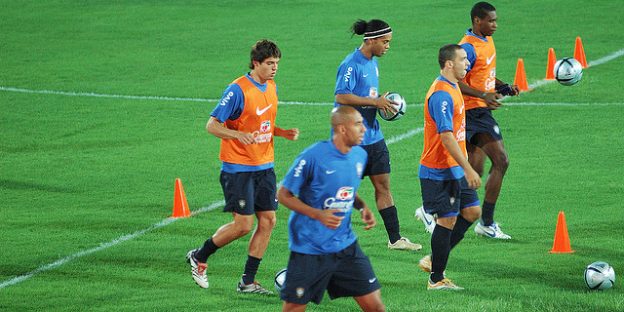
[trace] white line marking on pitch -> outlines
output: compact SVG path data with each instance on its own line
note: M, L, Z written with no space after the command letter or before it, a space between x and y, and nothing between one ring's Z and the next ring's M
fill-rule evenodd
M93 248L81 251L48 264L43 265L32 271L5 281L0 284L0 290L24 281L40 273L54 269L73 260L108 248L143 235L148 232L168 225L178 220L174 218L167 218L144 229L120 237ZM43 90L33 90L0 86L0 91L5 91L40 94L49 94L75 96L83 96L115 98L146 100L187 101L208 102L216 102L219 100L209 99L187 98L178 98L154 96L136 96L104 94L72 92ZM392 137L387 140L388 145L398 142L422 132L424 128L416 128L405 133ZM588 66L597 66L624 55L624 48L600 59L590 62ZM206 207L193 211L191 216L214 210L224 205L224 201L222 200L213 203ZM292 105L333 105L333 103L288 102L280 102L281 104ZM554 105L562 106L585 105L597 105L594 103L542 103L543 106ZM540 105L540 103L535 103L527 102L525 103L509 103L505 105L525 106ZM552 81L541 80L531 86L531 88L536 88ZM622 105L623 103L602 103L602 105Z

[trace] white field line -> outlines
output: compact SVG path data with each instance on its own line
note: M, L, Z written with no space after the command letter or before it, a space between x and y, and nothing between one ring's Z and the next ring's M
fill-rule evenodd
M144 229L117 238L93 248L87 249L57 260L51 263L43 265L32 271L5 281L0 284L0 290L27 280L39 274L56 268L73 260L114 246L141 236L148 232L168 225L178 220L174 218L167 218ZM136 96L72 92L45 90L33 90L0 86L0 91L4 91L37 94L48 94L74 96L84 96L114 98L145 100L189 101L206 102L216 102L219 100L213 99L185 98L180 98L153 96ZM424 128L416 128L404 133L390 138L386 141L388 145L396 143L413 136L422 132ZM568 106L579 105L597 105L593 103L528 103L510 103L506 105L524 106L539 105L545 106L552 105ZM600 65L624 55L624 48L603 58L590 62L588 66L595 66ZM225 201L222 200L211 203L209 206L198 209L192 212L192 216L211 211L223 206ZM333 103L288 102L280 102L280 104L293 105L333 105ZM604 103L601 105L622 105L623 103ZM538 82L533 89L544 84Z

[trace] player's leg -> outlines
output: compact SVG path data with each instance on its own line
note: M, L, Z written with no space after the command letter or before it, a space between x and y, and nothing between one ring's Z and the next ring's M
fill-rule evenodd
M472 144L467 141L466 144L468 159L471 166L479 175L483 177L485 160L487 159L487 155L477 146Z
M336 266L335 254L319 255L312 255L299 253L291 251L288 262L285 280L279 295L280 299L284 301L283 307L283 311L304 311L308 303L313 302L318 305L322 301L323 297Z
M354 297L355 300L364 312L381 312L385 311L385 307L382 301L381 295L381 291L379 289L373 292L362 296Z
M471 227L474 222L480 218L481 214L480 202L476 191L470 188L465 178L460 181L461 190L460 205L460 213L455 224L451 238L451 249L453 249L464 237L466 231Z
M255 204L255 214L258 220L257 226L249 242L248 257L245 265L244 272L238 286L238 291L246 293L255 293L270 294L272 292L265 289L254 280L261 261L270 241L271 235L276 223L276 218L275 211L277 208L277 204L275 200L276 186L276 179L273 169L268 169L262 171L256 172L252 175L254 184Z

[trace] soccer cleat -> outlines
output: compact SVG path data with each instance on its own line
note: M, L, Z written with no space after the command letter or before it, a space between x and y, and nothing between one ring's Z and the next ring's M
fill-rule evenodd
M474 230L477 235L479 235L491 238L497 239L501 239L505 240L510 239L512 237L502 232L500 228L496 223L492 223L491 225L487 226L482 225L479 221L479 223L477 223Z
M266 295L273 295L273 292L262 287L259 283L254 281L253 283L247 285L243 284L242 278L238 283L237 288L237 292L242 293L252 293Z
M432 268L431 255L427 255L425 256L419 260L418 266L425 272L430 273Z
M420 207L415 210L415 217L423 222L426 231L432 234L434 230L436 225L436 221L433 215L426 213L423 206Z
M422 245L416 243L412 243L408 238L402 237L394 243L390 243L390 241L388 241L388 247L389 249L400 250L408 250L417 251L421 249L422 249Z
M186 256L187 260L191 267L191 272L193 278L199 287L204 288L208 288L209 286L207 275L206 276L207 263L203 263L199 262L195 259L194 254L198 249L194 249L189 251Z
M435 283L432 282L431 279L428 279L427 289L430 290L451 290L458 291L456 290L461 290L465 289L453 283L450 279L446 278L445 278L440 281Z

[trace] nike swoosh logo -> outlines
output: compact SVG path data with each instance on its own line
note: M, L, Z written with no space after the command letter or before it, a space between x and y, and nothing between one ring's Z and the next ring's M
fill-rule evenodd
M364 79L365 78L369 76L369 74L363 74Z
M489 65L490 65L490 64L494 59L496 55L496 53L491 56L492 57L486 58L486 64Z
M337 171L335 170L326 170L326 174L328 174L329 175L334 173L335 172Z
M372 284L373 283L378 279L376 278L371 278L373 279L369 279L368 282Z
M270 105L261 110L261 108L260 110L258 106L256 109L256 114L259 116L263 114L269 109L273 106L272 105L271 103Z

